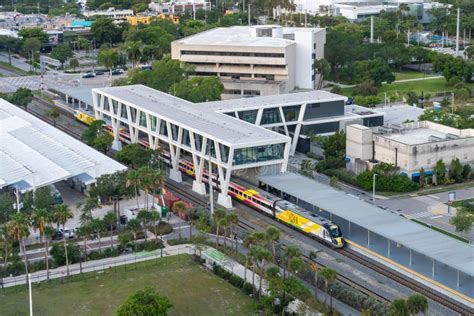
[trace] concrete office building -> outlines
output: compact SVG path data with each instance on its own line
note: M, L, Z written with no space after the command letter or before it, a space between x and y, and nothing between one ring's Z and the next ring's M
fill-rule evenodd
M371 168L378 162L390 163L400 168L401 172L414 179L420 176L419 171L423 167L426 175L430 175L437 161L442 160L448 167L452 160L458 158L462 164L474 164L474 129L458 129L427 121L419 122L408 123L386 127L376 127L372 129L361 125L351 125L347 127L346 155L349 160L348 168L353 172L358 173Z
M133 10L117 10L113 7L106 10L88 11L84 11L82 14L86 17L99 16L106 17L110 18L114 20L127 20L127 17L131 16L135 16Z
M200 10L211 11L211 2L204 0L176 0L178 1L162 2L157 2L159 3L153 2L149 3L148 7L150 11L166 15L171 14L191 14L195 11Z
M237 98L243 96L271 95L287 93L295 89L315 89L319 81L319 77L313 68L314 61L324 57L324 47L326 39L326 31L322 28L288 28L272 25L264 26L237 26L226 28L216 28L172 42L172 58L192 64L196 67L195 74L201 76L218 76L224 85L223 99Z

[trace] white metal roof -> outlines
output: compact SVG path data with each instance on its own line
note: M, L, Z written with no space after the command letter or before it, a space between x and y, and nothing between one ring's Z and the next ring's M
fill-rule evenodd
M437 261L452 267L474 277L474 245L465 243L437 232L387 211L355 198L335 189L298 174L290 173L283 173L275 175L265 175L258 177L261 181L306 202L316 206L378 234Z
M76 139L55 128L4 100L0 98L0 187L22 183L21 188L28 190L50 184L82 174L94 179L104 174L108 174L123 170L127 168Z
M208 107L199 106L191 102L178 98L157 90L141 85L133 85L129 86L111 87L93 89L93 91L113 98L123 103L126 103L135 108L150 112L150 114L164 117L171 122L181 125L190 130L195 132L200 135L216 140L223 144L230 146L247 147L267 144L284 143L289 142L290 138L280 134L217 112Z
M176 40L176 42L188 45L224 46L234 46L265 47L286 47L295 43L293 40L275 37L256 37L251 35L251 29L256 27L254 26L233 26L231 27L226 27L214 28L182 39ZM282 28L283 35L293 33L296 31L318 31L324 29L312 28ZM271 26L257 26L260 27L276 27L273 25Z
M209 102L199 103L198 104L215 110L224 112L227 110L231 110L235 111L248 109L261 108L274 107L278 105L287 105L308 103L312 103L336 101L345 101L347 98L343 96L335 94L322 90L315 90L311 91L276 95L262 96L247 98L243 98Z

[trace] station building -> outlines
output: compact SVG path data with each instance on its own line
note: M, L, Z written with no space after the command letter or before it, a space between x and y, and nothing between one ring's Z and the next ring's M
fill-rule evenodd
M442 160L448 167L455 158L460 160L461 164L474 164L474 129L458 129L427 121L421 121L384 127L380 126L372 129L362 125L352 125L347 127L346 154L349 160L348 168L356 174L370 168L379 161L392 164L413 179L419 178L421 167L425 170L425 175L430 175L438 160Z
M236 26L224 28L216 28L174 41L171 46L172 58L191 64L195 66L195 75L202 76L217 76L222 81L224 88L223 99L227 99L252 96L274 95L287 93L298 88L312 90L318 87L321 78L313 67L315 61L324 58L324 48L326 40L326 30L322 28L304 28L284 27L273 25L263 25L261 26Z
M347 125L356 124L369 127L384 125L384 113L376 110L354 105L345 105L346 97L321 90L305 92L293 93L280 95L255 97L211 102L199 103L202 108L207 108L271 130L291 137L291 144L290 155L294 155L296 151L306 153L311 151L311 135L330 135L340 130L345 131Z
M94 184L97 178L105 174L110 174L120 171L126 170L126 167L74 138L48 124L7 101L0 98L0 190L15 189L22 193L62 181L67 181L74 188L86 193L90 186Z
M124 86L92 89L92 95L96 119L103 119L111 124L114 137L114 148L120 148L122 138L127 137L129 142L135 143L140 142L156 149L159 143L160 149L170 157L169 177L176 182L182 182L180 167L182 157L187 156L194 166L194 170L189 170L195 177L193 190L203 195L206 191L203 176L209 160L213 166L213 174L217 176L220 190L218 197L218 203L226 207L232 207L232 202L228 190L231 174L236 171L259 172L264 168L269 172L281 172L286 170L290 149L290 138L250 123L238 120L229 116L141 85Z

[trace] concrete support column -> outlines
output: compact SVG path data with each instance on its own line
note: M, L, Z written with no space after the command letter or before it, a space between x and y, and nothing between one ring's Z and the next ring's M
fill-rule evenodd
M370 232L368 229L367 240L367 247L370 248Z
M169 175L170 179L176 182L181 183L182 181L182 175L179 169L170 169L169 171Z
M412 251L413 250L409 249L409 267L413 266L412 265Z
M388 253L387 257L390 258L391 254L391 246L390 239L388 239L388 252L386 253Z
M432 278L434 281L435 277L435 261L433 258L432 271Z
M218 196L217 203L228 209L232 208L232 200L230 196L226 194L224 195L223 193L219 193Z
M459 289L460 281L460 273L458 269L457 274L456 290L457 289Z

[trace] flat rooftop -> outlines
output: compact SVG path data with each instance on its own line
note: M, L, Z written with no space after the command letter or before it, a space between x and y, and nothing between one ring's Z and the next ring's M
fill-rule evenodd
M379 135L386 138L403 144L410 145L415 145L434 142L444 140L448 140L447 138L448 134L446 133L435 130L428 128L419 128L415 129L411 129L405 130L400 133L396 133L385 135Z
M291 105L307 103L311 102L312 103L336 101L346 101L346 97L321 90L315 90L306 92L290 93L277 95L261 96L247 98L233 99L218 101L199 103L198 104L212 109L216 111L223 112L227 110L231 110L235 111L248 109L272 107L282 105Z
M111 174L117 171L126 170L125 166L121 164L72 137L35 117L7 101L0 98L0 188L11 185L17 185L21 191L25 191L51 184L73 177L78 177L88 184L93 182L103 174Z
M270 25L268 26L238 26L214 28L182 39L176 40L176 42L188 45L226 46L240 46L263 47L285 47L293 44L295 42L289 39L273 37L256 37L251 35L251 28L274 27L276 25ZM283 35L288 34L292 34L296 31L303 31L308 32L312 31L325 30L321 28L289 28L282 27Z
M298 174L290 173L260 176L259 180L279 190L287 193L299 199L316 206L358 225L367 228L373 232L389 239L437 261L452 267L469 275L474 276L474 264L468 264L474 262L474 245L465 243L437 232L392 213L350 196L343 192Z
M116 99L131 106L148 111L156 115L166 117L166 119L181 125L201 135L218 141L229 146L247 147L279 143L284 143L290 141L289 137L277 133L250 123L245 122L215 111L209 107L204 107L151 88L141 85L133 85L129 86L111 87L93 89L93 92L97 92Z

